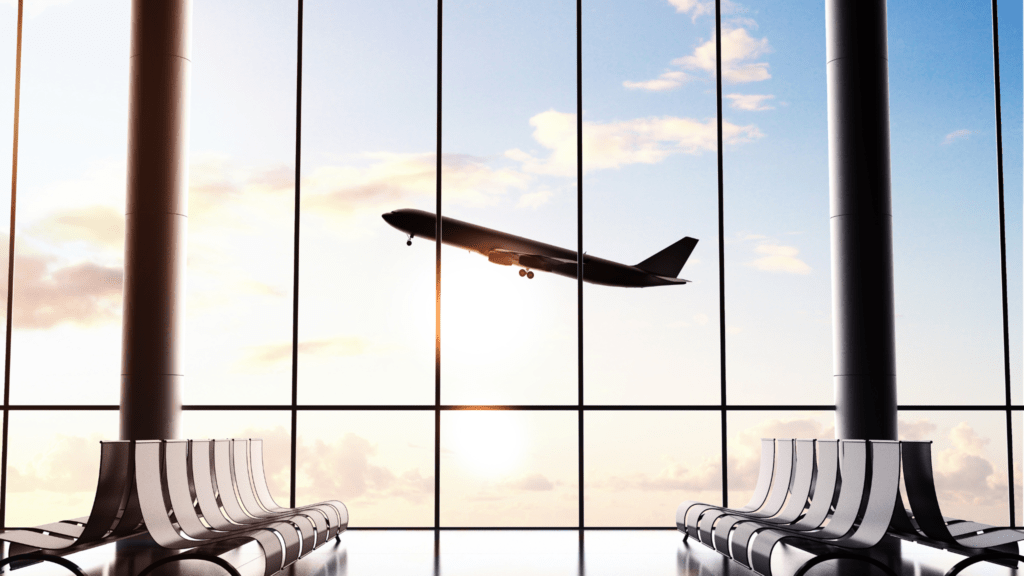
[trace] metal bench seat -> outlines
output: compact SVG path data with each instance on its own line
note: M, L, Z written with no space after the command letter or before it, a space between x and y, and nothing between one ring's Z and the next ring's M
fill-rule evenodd
M119 442L101 442L100 467L95 495L89 516L28 528L13 528L0 530L0 540L9 542L33 549L62 550L139 533L143 530L142 519L137 500L133 498L133 479L132 475L133 457L127 443Z
M677 527L684 535L684 540L690 536L700 539L698 530L700 517L709 510L721 510L727 513L740 514L751 513L760 509L764 506L773 482L773 478L775 471L775 439L762 439L760 462L758 478L754 491L748 503L739 509L732 509L691 501L684 502L677 507L676 518ZM781 456L780 463L788 458ZM790 461L792 456L790 451Z
M830 515L828 523L818 530L793 531L775 527L759 532L748 550L748 557L734 556L735 560L754 569L758 573L771 576L771 555L774 548L781 541L792 538L807 539L818 543L850 549L869 548L876 545L886 534L894 509L894 504L899 487L900 451L898 441L840 441L843 452L843 480L834 512ZM856 481L869 469L870 481ZM880 566L891 573L891 569ZM867 561L876 562L864 556Z
M335 506L328 504L315 505L293 510L281 508L273 513L259 507L252 483L252 469L237 462L238 466L232 471L231 441L141 441L136 443L136 478L142 511L150 534L157 543L165 548L182 549L236 539L257 541L265 554L265 576L276 573L336 536L347 527L347 512L343 517ZM248 453L246 444L242 441L240 445Z
M794 520L790 521L787 515L784 523L782 518L770 518L761 523L755 522L733 522L716 526L714 543L717 550L731 557L747 558L749 545L754 535L767 528L766 523L795 532L803 532L820 529L828 516L835 499L838 478L839 458L838 441L819 441L817 443L817 461L811 460L810 465L814 483L813 488L809 494L810 504L801 510ZM803 440L798 442L798 465L801 466L800 475L807 474L799 454L800 442L812 442ZM856 478L849 478L848 482L855 482ZM863 476L859 482L863 483Z

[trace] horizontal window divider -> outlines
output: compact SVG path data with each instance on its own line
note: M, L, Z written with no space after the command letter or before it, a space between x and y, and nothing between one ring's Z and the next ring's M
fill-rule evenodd
M414 405L366 405L362 404L348 405L311 405L270 404L266 405L182 405L183 411L289 411L293 409L300 411L431 411L438 409L445 411L500 410L513 411L578 411L582 406L572 404L566 405L446 405L436 406L432 404ZM588 411L806 411L834 411L837 407L830 405L702 405L583 405L582 409ZM971 405L898 405L898 411L1023 411L1024 405L1019 404ZM12 411L114 411L119 410L119 405L12 404L1 408Z
M404 527L350 527L346 530L353 531L432 531L438 530L443 531L561 531L579 531L580 527L456 527L444 526L437 528L430 526ZM662 526L644 527L628 526L618 527L603 526L599 527L584 527L583 530L603 531L618 530L631 530L635 531L644 530L677 530L677 526Z
M1002 404L1000 405L899 405L896 409L906 411L1009 411L1020 411L1024 406L1018 405L1010 405Z

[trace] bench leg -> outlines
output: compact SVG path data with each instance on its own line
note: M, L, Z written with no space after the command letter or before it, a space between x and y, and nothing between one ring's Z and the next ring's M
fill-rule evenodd
M35 560L52 562L60 565L66 568L77 576L88 576L76 564L65 558L36 552L32 552L11 556L0 561L0 571L5 566L17 561L28 560Z
M213 555L194 553L186 553L184 554L179 554L161 559L146 567L138 576L144 576L148 574L158 567L173 562L187 560L201 560L211 562L223 568L232 576L242 576L232 565L222 558Z
M976 563L988 560L999 559L1024 561L1024 556L1017 554L998 552L992 552L969 557L957 563L946 572L944 576L955 576L968 567Z
M898 576L890 567L878 560L868 556L845 552L834 552L836 553L825 554L817 556L807 562L798 569L793 576L802 576L811 568L816 565L829 560L838 559L848 559L866 562L879 568L891 576Z

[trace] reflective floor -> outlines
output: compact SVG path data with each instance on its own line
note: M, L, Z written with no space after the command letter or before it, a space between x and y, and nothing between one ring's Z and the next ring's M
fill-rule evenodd
M506 575L557 576L701 576L754 574L699 544L683 543L680 534L671 530L586 530L582 536L575 530L514 531L510 530L443 531L438 535L429 530L352 530L343 534L340 542L330 542L279 574L293 576L502 576ZM67 557L83 568L89 576L138 576L145 566L168 553L143 542L124 542L75 553ZM900 574L911 576L941 576L964 557L909 543L894 543L887 551L886 564L901 567ZM168 564L149 573L153 576L223 576L228 572L212 564L193 560ZM264 564L258 548L250 544L221 554L245 576L262 576ZM807 574L813 576L836 574L883 574L865 563L840 564L833 561L814 566ZM787 545L773 571L789 575L811 556ZM1024 571L980 562L959 573L968 576L995 576L1024 575ZM67 576L70 571L47 562L13 570L17 576Z

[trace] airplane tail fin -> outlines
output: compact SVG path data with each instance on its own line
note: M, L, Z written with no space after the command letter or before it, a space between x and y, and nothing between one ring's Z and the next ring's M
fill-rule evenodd
M696 238L685 237L635 266L654 275L676 278L679 274L698 242Z

